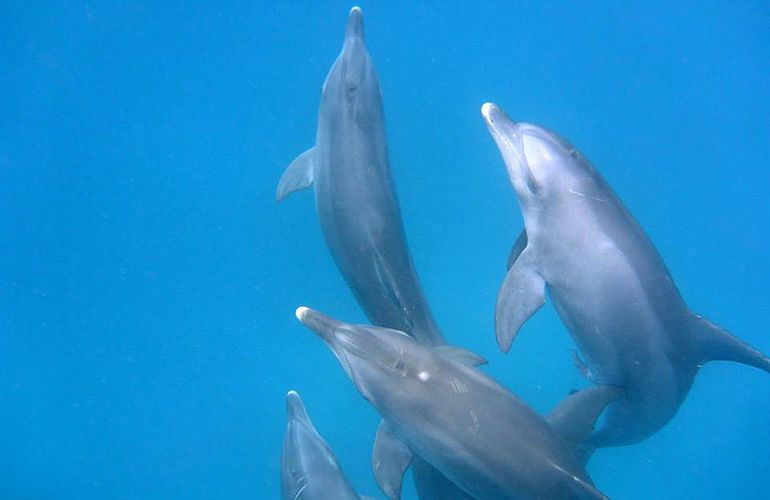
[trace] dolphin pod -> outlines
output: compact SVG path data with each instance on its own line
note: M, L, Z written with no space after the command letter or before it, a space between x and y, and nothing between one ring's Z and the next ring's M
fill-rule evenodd
M401 330L430 345L444 345L444 339L436 325L420 286L418 277L408 249L389 165L380 84L365 43L362 10L354 6L349 13L342 50L330 70L323 86L315 146L303 153L289 165L278 183L275 200L280 201L292 192L312 185L315 191L316 208L326 242L338 267L363 310L374 324ZM413 474L417 488L423 498L463 498L464 494L425 464L419 464Z
M595 419L606 404L617 396L618 390L609 386L597 386L572 396L584 404L571 403L560 406L550 424L502 386L473 367L483 359L459 348L425 346L402 332L392 329L343 323L306 307L299 307L296 312L297 318L326 343L358 390L379 412L384 419L378 431L373 454L373 467L377 481L389 498L398 498L401 477L411 461L412 450L476 499L607 498L592 485L584 468L579 445L591 430Z
M310 420L298 392L290 391L286 395L287 417L287 424L281 458L281 488L283 500L324 500L332 498L342 500L357 500L361 498L354 490L342 471L332 450L315 428Z
M557 312L588 361L584 370L595 383L616 385L625 388L624 396L609 406L603 426L589 439L594 446L624 445L640 441L663 427L674 415L689 390L699 367L709 360L732 360L770 371L770 358L688 309L652 242L595 168L577 150L557 134L532 124L512 122L496 104L483 104L481 112L502 155L523 214L525 229L509 259L509 269L498 295L495 326L499 346L506 352L522 324L544 303L546 284Z
M568 395L546 418L539 415L511 392L478 370L485 358L446 343L433 318L409 252L389 165L380 83L365 44L361 8L353 7L349 13L342 48L323 85L314 146L293 160L277 183L276 201L312 185L323 235L336 265L373 326L344 323L306 307L296 309L297 318L327 344L358 391L383 417L374 442L372 469L379 488L391 499L400 498L404 472L410 467L420 499L594 499L607 498L591 480L585 465L596 448L631 444L649 437L671 420L688 393L699 367L709 360L732 360L770 371L770 358L688 309L652 242L595 168L563 138L539 126L511 121L498 106L486 102L480 111L500 151L523 215L525 228L513 246L495 308L495 330L498 346L507 353L521 327L545 302L546 291L586 361L576 359L581 372L596 385ZM312 426L297 393L287 394L288 421L282 457L282 498L358 498L329 447ZM599 430L593 425L602 414Z

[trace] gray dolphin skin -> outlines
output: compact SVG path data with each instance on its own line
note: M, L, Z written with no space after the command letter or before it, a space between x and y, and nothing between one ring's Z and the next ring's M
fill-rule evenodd
M591 484L576 445L591 433L595 419L607 403L618 395L618 390L607 386L596 386L571 396L553 412L549 423L510 392L473 367L483 361L479 356L455 347L428 347L400 331L378 327L343 323L306 307L299 307L296 312L298 319L321 338L333 352L358 390L376 409L384 419L377 434L373 455L373 467L378 484L389 498L399 498L402 478L414 452L476 499L607 498Z
M280 180L276 193L276 200L280 201L291 192L312 185L315 191L316 206L325 239L336 263L365 313L374 324L395 328L409 333L422 342L433 345L443 344L443 338L436 325L423 294L406 242L402 221L389 167L381 91L377 75L365 44L361 9L355 6L349 14L342 50L329 72L323 87L315 146L302 154L290 164Z
M501 153L523 215L525 231L519 238L509 260L509 269L500 290L496 307L496 333L499 346L507 352L521 325L544 303L546 285L556 310L587 361L582 370L596 383L621 386L626 393L607 408L603 426L589 440L594 447L631 444L652 435L672 418L688 392L700 366L710 360L731 360L770 372L770 358L688 309L665 265L650 239L598 172L576 149L555 133L534 125L512 122L498 106L486 102L480 111Z
M351 500L360 500L359 495L355 492L342 471L332 450L316 430L309 418L298 393L290 390L286 395L287 417L287 425L281 457L281 495L283 500L326 500L330 499Z

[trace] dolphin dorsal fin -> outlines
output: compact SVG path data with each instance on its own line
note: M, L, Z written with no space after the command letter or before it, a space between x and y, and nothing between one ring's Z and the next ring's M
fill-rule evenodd
M382 421L379 426L375 440L372 459L372 467L376 482L389 499L400 499L403 476L412 461L412 453L407 446L394 435L386 422Z
M275 195L276 202L280 202L287 196L293 192L308 187L313 183L315 164L315 159L314 148L311 148L302 153L291 162L280 178Z
M435 351L446 357L462 364L473 367L487 364L487 360L483 357L469 350L459 347L447 345L436 346Z
M622 394L622 390L615 386L601 385L595 386L572 393L550 412L546 418L551 427L565 439L572 444L579 445L589 437L593 431L595 421L607 405Z

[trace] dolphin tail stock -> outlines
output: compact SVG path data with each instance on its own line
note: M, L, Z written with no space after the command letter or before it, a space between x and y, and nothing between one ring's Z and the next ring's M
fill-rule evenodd
M315 164L315 159L314 148L311 148L302 153L291 162L280 178L275 195L276 202L280 202L287 196L293 192L308 187L313 183Z
M702 362L717 360L732 361L752 366L770 373L770 358L747 343L710 321L697 315L693 315L691 327L699 343Z
M403 476L411 464L413 457L411 450L395 436L386 422L382 421L379 426L376 435L372 458L372 468L377 484L390 500L400 499Z

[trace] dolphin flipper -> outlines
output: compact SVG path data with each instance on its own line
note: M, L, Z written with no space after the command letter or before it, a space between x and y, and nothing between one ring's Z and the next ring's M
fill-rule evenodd
M294 159L283 173L280 179L277 187L275 196L276 202L280 202L284 198L293 192L307 187L311 185L313 181L315 160L314 148L310 148Z
M525 321L545 303L545 281L534 266L533 261L530 257L529 246L520 253L511 266L498 293L495 315L495 327L498 346L504 352L508 352L515 336Z
M761 352L705 318L693 315L691 328L699 342L703 361L721 360L737 362L748 365L770 372L770 359Z
M606 406L623 394L623 390L615 386L605 385L595 386L572 393L550 412L546 419L551 427L565 439L572 447L575 454L583 463L587 462L594 450L594 446L587 441L594 429L595 422Z
M386 422L382 421L379 426L376 437L373 451L372 466L376 481L381 489L389 499L400 499L403 476L412 461L412 453L407 446L400 441L392 432Z
M589 437L593 431L594 424L599 415L609 403L616 399L622 394L622 390L616 386L600 385L581 390L571 394L552 410L546 418L549 423L561 436L570 441L578 443L583 441Z

